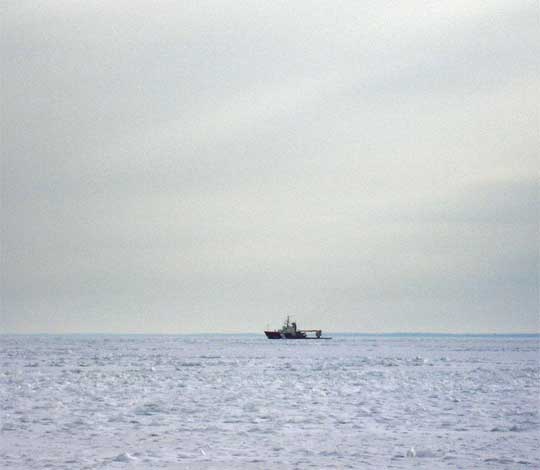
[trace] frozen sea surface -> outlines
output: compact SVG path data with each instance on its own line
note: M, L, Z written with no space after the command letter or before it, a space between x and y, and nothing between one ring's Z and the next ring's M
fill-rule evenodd
M0 336L0 467L8 469L117 469L402 468L509 468L540 468L540 374L539 336L383 336L337 335L330 341L266 340L263 335L227 336L67 336Z

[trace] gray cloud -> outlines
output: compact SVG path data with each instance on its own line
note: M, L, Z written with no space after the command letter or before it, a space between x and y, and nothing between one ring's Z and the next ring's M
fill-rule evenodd
M6 331L258 331L287 312L327 328L367 331L538 331L538 188L536 179L538 142L537 5L533 2L457 2L428 5L421 11L414 3L364 2L274 4L261 7L239 3L197 2L195 6L138 2L76 4L15 2L6 5L2 46L2 312L0 328Z

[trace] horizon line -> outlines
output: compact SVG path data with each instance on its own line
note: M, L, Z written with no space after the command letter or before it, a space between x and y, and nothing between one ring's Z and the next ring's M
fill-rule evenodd
M88 332L77 331L75 332L0 332L0 336L63 336L76 335L80 336L87 335L98 335L103 336L107 335L116 336L190 336L215 335L227 336L242 335L263 335L263 333L257 332L175 332L168 333L164 332L98 332L100 331ZM364 332L358 331L350 332L329 331L327 334L342 335L382 336L481 336L540 336L540 331L534 332L422 332L418 331L412 332L402 332L398 331L386 332Z

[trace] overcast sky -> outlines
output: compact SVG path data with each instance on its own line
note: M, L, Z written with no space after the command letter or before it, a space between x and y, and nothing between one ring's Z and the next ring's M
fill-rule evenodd
M286 314L294 315L301 326L333 331L539 332L539 69L539 9L537 1L239 1L16 1L2 1L2 143L2 302L0 332L259 332L268 326L278 327Z

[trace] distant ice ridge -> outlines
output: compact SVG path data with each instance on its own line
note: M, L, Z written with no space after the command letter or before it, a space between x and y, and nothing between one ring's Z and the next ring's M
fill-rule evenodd
M138 460L137 458L133 456L126 452L120 454L113 459L112 460L116 462L130 462Z
M427 468L432 469L477 468L540 468L540 391L539 338L535 337L399 337L338 335L326 342L271 341L255 336L0 336L0 461L6 469L20 470L32 468L75 469L161 468L165 469L356 468Z

